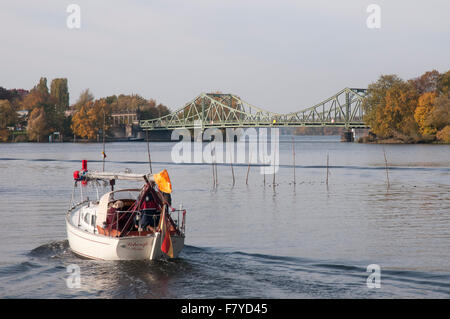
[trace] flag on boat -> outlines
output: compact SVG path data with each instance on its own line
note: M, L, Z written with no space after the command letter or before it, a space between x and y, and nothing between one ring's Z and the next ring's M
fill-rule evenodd
M104 159L105 158L107 157L104 151L102 151L102 155Z
M166 212L166 208L164 207L163 209L161 225L161 235L162 241L161 250L171 258L173 258L174 257L173 252L172 239L171 241L170 233L168 225L168 218Z
M172 191L172 187L170 179L168 173L166 169L164 169L164 170L157 174L154 174L153 176L155 181L158 186L159 190L165 193L171 193Z

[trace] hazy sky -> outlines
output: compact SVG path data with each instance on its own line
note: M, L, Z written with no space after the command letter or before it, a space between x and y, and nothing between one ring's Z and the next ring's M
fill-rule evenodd
M365 87L383 74L397 74L406 80L433 69L444 72L450 69L450 1L425 0L421 1L392 0L388 1L364 0L297 1L293 0L199 0L173 1L169 0L99 1L11 1L0 0L0 87L32 89L42 75L48 78L48 84L55 77L68 77L71 104L75 101L83 89L89 88L96 98L121 93L137 93L146 98L153 98L173 109L180 107L202 92L217 91L236 94L249 103L274 112L291 112L310 106L332 95L344 87ZM366 25L368 5L373 3L381 6L381 29L369 29ZM65 23L69 14L65 11L72 2L81 7L81 29L69 29Z

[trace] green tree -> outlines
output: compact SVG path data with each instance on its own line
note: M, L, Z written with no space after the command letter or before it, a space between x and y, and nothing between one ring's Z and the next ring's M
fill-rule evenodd
M45 77L41 77L39 83L32 89L35 90L36 90L45 95L49 95L49 92L47 84L47 79Z
M51 85L50 92L50 96L51 96L55 99L57 107L59 108L59 111L66 111L69 105L69 95L67 78L57 78L52 80Z
M24 110L28 110L30 112L37 108L41 109L45 114L40 118L45 118L45 122L46 126L45 130L40 128L42 123L39 124L40 132L45 132L62 131L65 117L64 110L58 107L58 103L57 99L49 94L47 86L47 82L46 78L41 78L38 84L32 89L28 95L26 95L20 103L20 108ZM36 135L32 138L32 140L36 140Z

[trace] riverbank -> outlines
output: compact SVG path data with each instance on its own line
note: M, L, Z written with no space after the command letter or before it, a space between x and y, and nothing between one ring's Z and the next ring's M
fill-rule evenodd
M357 143L368 144L429 144L446 145L450 145L450 142L447 142L435 140L405 140L398 138L389 138L383 139L375 138L371 138L367 136L366 136L358 138L355 142Z

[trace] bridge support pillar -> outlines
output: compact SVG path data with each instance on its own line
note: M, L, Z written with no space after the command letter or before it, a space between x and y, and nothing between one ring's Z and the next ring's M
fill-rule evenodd
M341 136L341 141L346 142L354 142L354 130L352 129L345 129Z

